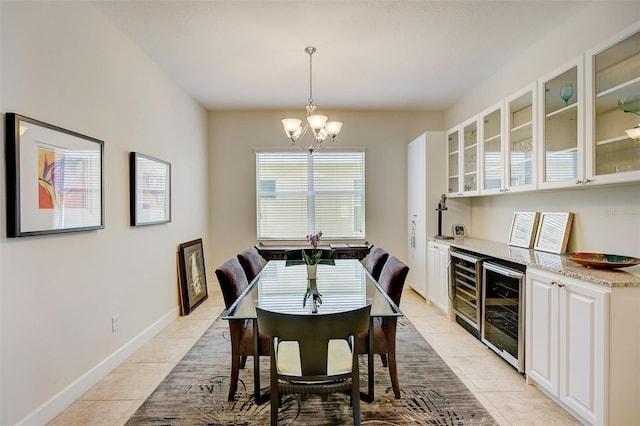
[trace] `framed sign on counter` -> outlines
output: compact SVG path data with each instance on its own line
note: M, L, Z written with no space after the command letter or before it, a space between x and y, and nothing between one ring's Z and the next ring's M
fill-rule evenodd
M509 236L508 245L526 248L531 248L533 244L535 236L535 233L539 219L539 212L514 212Z
M543 212L540 217L537 234L535 241L534 250L539 250L554 253L565 253L568 242L569 236L574 214L570 212Z

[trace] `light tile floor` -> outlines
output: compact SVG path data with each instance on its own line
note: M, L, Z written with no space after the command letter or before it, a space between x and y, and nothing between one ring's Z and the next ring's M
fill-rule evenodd
M526 384L524 379L513 368L455 323L451 323L441 312L408 287L403 294L401 309L418 330L485 407L500 425L578 425L579 423L535 388ZM52 421L48 424L54 426L93 425L115 426L123 425L218 316L222 312L224 305L220 291L209 291L209 298L188 316L178 318Z

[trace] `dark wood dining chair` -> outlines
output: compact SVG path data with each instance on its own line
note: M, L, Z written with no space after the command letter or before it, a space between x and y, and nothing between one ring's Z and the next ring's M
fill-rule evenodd
M400 390L397 372L396 357L396 339L397 317L375 317L373 321L374 354L380 354L384 366L388 367L394 395L396 399L400 399ZM378 282L383 291L385 291L395 304L399 307L402 293L409 267L399 260L394 255L387 260L382 269ZM368 348L368 340L369 336L368 331L358 336L359 341L358 346L360 349L361 353L366 353Z
M244 368L248 356L253 356L253 320L231 319L229 323L232 362L228 398L229 401L233 401L236 393L240 367ZM216 270L215 273L219 283L227 310L248 286L246 274L237 258L232 258L227 261ZM259 337L259 355L270 355L268 337L261 334Z
M263 267L260 254L258 252L253 246L236 255L245 273L247 280L249 283L259 274Z
M389 256L388 252L383 249L379 247L374 247L369 253L367 262L365 267L367 270L376 281L379 279L382 269Z
M270 381L271 425L277 425L280 394L284 393L325 395L338 392L350 392L354 424L360 425L360 389L358 358L359 349L357 335L368 329L370 314L370 304L362 308L350 311L323 315L300 315L277 313L256 308L259 331L270 336L270 348L273 355L270 362Z

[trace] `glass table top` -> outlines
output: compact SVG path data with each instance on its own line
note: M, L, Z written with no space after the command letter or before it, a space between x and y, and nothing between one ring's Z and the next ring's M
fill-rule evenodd
M313 308L312 297L307 294L315 292L320 295L321 303L316 304L318 314L328 314L356 309L371 304L371 316L402 316L402 312L385 293L357 259L337 259L328 264L318 264L316 280L307 280L307 272L305 263L277 260L269 261L261 272L228 310L224 312L223 319L256 319L256 307L271 311L292 314L312 314Z

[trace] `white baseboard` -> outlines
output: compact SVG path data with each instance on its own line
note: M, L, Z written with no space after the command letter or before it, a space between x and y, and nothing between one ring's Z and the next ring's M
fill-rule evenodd
M88 371L25 417L15 424L21 426L45 425L52 420L128 358L166 326L176 319L179 315L179 307L175 307L162 317L113 353Z

